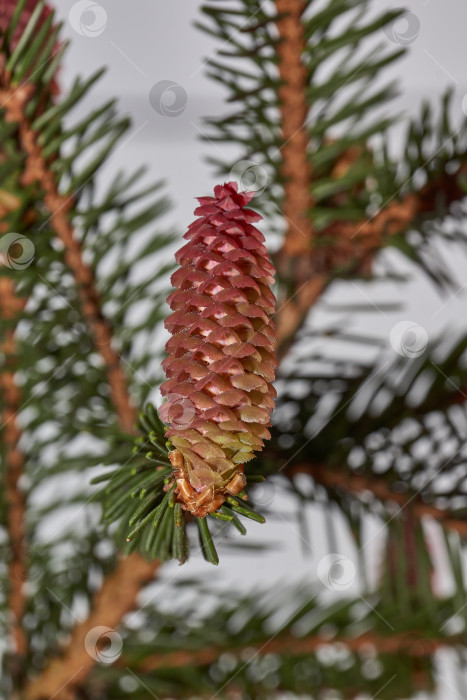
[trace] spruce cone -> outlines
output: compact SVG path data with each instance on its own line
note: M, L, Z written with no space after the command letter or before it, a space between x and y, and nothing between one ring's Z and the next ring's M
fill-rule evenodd
M270 289L275 271L263 242L264 237L253 224L261 219L260 215L245 207L255 193L238 193L236 182L215 186L214 197L201 197L195 214L201 217L191 224L185 236L189 241L175 256L180 267L171 278L175 291L167 298L172 312L164 324L173 335L166 344L167 357L162 364L168 379L161 387L161 393L168 398L159 411L161 420L170 426L166 433L175 448L170 454L177 486L178 499L187 510L200 517L217 510L228 496L238 494L245 485L243 466L270 436L268 429L276 392L272 384L278 362L274 353L276 334L271 317L275 310L275 298Z

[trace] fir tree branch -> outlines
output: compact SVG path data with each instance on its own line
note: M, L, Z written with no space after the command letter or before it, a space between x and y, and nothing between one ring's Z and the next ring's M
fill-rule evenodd
M363 248L373 255L385 242L385 236L389 236L402 234L409 228L417 224L424 215L435 215L440 208L445 212L451 204L464 198L466 193L460 184L460 179L467 171L467 163L458 166L454 173L443 172L440 176L431 180L421 189L417 192L412 192L399 199L397 195L375 215L363 221L355 223L346 221L338 221L326 228L322 233L323 237L334 236L339 240L353 242L353 248L362 242Z
M419 496L400 492L393 490L384 478L373 476L369 477L364 475L340 471L328 467L304 462L285 469L284 473L290 478L299 473L309 474L316 482L328 489L341 490L355 494L362 494L370 491L379 502L392 502L398 504L401 510L409 506L412 513L416 518L428 517L432 518L448 529L458 532L463 537L467 536L467 518L456 517L450 511L423 502Z
M85 642L86 636L94 627L102 625L113 628L117 627L126 613L132 610L137 596L143 585L152 579L160 563L148 562L136 554L132 554L121 561L115 571L107 577L103 586L96 596L94 607L87 619L75 627L62 655L53 661L41 675L26 686L24 695L27 700L38 700L44 698L54 698L54 700L73 700L76 688L83 681L96 662L86 649Z
M312 226L309 212L312 206L310 191L312 171L308 156L309 136L306 124L308 111L306 92L308 73L301 57L306 46L302 16L307 4L301 0L276 0L277 17L276 24L281 39L277 47L279 61L278 68L281 81L279 92L282 138L281 152L282 156L281 174L284 179L284 198L282 212L288 226L283 245L277 256L277 270L288 279L296 276L294 272L300 255L310 256ZM294 336L308 310L315 302L324 289L324 278L307 279L280 307L276 315L278 334L278 348L282 350L287 339Z
M350 650L357 652L371 645L380 654L399 654L403 653L416 658L430 656L439 649L447 647L454 647L464 642L462 635L458 635L450 637L426 638L426 644L421 643L421 637L414 632L408 633L395 632L383 636L372 631L353 637L339 635L329 638L319 635L315 635L303 638L297 638L288 631L258 644L246 644L248 648L260 655L274 654L291 656L307 654L311 654L326 645L341 644ZM209 665L217 661L223 652L238 653L244 650L246 646L222 648L210 647L195 651L178 651L160 655L152 655L147 657L140 663L136 665L136 670L145 673L162 669L190 666L202 666ZM124 657L118 665L132 666Z
M25 599L23 591L23 585L27 577L27 569L25 561L26 549L25 508L25 498L19 486L19 482L23 473L24 459L19 444L21 430L18 424L17 417L21 402L21 395L15 381L14 355L15 351L14 331L8 328L0 347L0 353L4 354L5 360L3 370L0 374L0 391L3 396L4 407L0 416L0 425L5 458L5 478L6 498L8 506L6 519L9 538L10 554L8 563L9 591L9 605L12 622L12 635L15 653L23 657L27 652L27 640L22 624L25 608ZM7 277L0 277L0 317L4 320L14 320L16 314L24 308L24 300L15 295L14 281Z
M48 165L25 113L25 108L34 89L30 84L17 89L10 88L0 91L0 100L6 111L5 121L17 123L20 145L26 156L22 182L26 186L39 181L44 191L44 202L51 215L50 222L52 228L65 247L65 259L74 276L79 292L83 311L93 335L96 349L105 363L112 398L121 427L125 432L131 433L135 431L136 412L131 402L127 381L120 363L119 355L112 346L112 329L101 311L99 295L91 268L84 262L81 246L68 219L68 213L73 205L72 197L63 197L58 191L54 176ZM117 569L104 583L96 598L94 609L88 619L76 627L61 657L53 661L40 677L32 682L27 691L28 697L73 697L72 691L60 687L72 677L74 687L86 676L95 661L86 651L84 641L87 632L98 624L114 627L120 622L124 614L133 608L136 597L142 585L152 579L159 565L158 561L149 563L136 553L119 562ZM18 503L14 521L17 528L19 519L19 494L17 484L21 466L19 453L14 452L15 469L10 486L11 497ZM17 617L22 613L24 602L19 599L18 586L15 586L15 599L11 601ZM14 564L17 570L17 560L23 550L19 545ZM11 436L10 443L17 442L17 436Z
M309 279L302 283L284 303L280 305L275 316L277 327L277 345L276 354L280 360L285 356L293 343L296 336L310 310L318 300L326 288L329 281L325 275L321 274L315 274Z
M118 354L112 346L112 331L101 310L99 296L92 269L84 262L81 246L68 219L68 213L73 205L72 197L63 197L58 191L53 173L50 169L23 110L30 92L19 88L2 91L0 98L6 109L6 120L18 123L21 146L26 156L25 171L23 181L27 185L37 181L41 183L44 190L44 202L51 215L50 221L52 228L65 247L65 259L74 276L78 288L84 315L88 321L93 336L96 349L105 363L111 394L122 429L129 433L133 432L136 420L136 412L131 403L127 382Z
M350 263L357 270L369 272L375 255L388 241L391 236L403 235L410 227L415 226L426 217L436 216L439 211L445 212L454 202L462 200L465 196L465 191L459 182L467 171L467 163L462 163L454 173L443 172L439 177L429 181L419 192L411 192L400 198L395 198L374 216L359 222L337 221L320 231L320 237L335 240L334 250L327 258L324 266L315 261L316 249L307 256L308 263L303 260L299 263L303 269L303 275L298 278L297 286L287 301L280 307L276 316L278 328L278 354L281 359L288 351L310 310L335 276L340 272L340 267Z
M311 174L311 166L308 158L309 136L306 125L308 110L306 98L306 89L308 85L308 72L302 60L302 55L306 47L302 15L306 8L307 3L302 0L276 0L277 17L276 24L280 38L277 48L279 60L278 68L281 81L279 92L282 137L283 141L281 148L282 159L281 174L284 180L284 200L282 213L287 223L287 230L280 258L292 256L310 252L312 229L309 213L313 203L310 194Z

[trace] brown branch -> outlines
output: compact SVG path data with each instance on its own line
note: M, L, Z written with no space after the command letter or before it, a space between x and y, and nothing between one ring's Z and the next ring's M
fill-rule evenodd
M280 38L277 50L279 61L278 69L282 84L279 89L279 95L283 143L281 147L282 161L281 173L284 179L284 195L283 213L288 225L283 248L284 257L295 256L310 250L312 234L311 220L309 214L312 204L310 193L311 175L311 166L308 159L309 137L306 125L308 109L305 93L308 83L308 72L302 60L302 56L306 46L302 19L307 3L302 0L275 0L278 17L276 24Z
M278 69L282 84L279 91L283 144L281 148L283 161L281 173L284 179L284 193L283 214L288 224L283 246L275 256L276 266L282 278L290 286L286 300L280 303L276 318L278 330L278 354L280 358L286 354L309 312L338 271L349 269L361 273L370 274L374 255L384 245L385 237L405 232L420 217L427 213L436 211L439 201L446 207L464 197L464 192L459 183L459 175L467 171L465 162L455 173L443 173L417 192L392 200L376 215L360 222L336 221L318 233L320 238L335 240L335 245L323 248L312 247L313 234L310 213L313 203L310 192L312 173L308 155L310 142L307 127L308 106L306 99L308 75L302 57L306 45L302 17L306 4L303 0L275 0L279 18L276 23L281 40L277 49L279 61ZM337 179L343 176L361 154L361 148L351 147L340 156L331 175ZM335 206L337 211L340 203L336 201Z
M120 358L112 344L113 335L111 327L102 314L99 294L93 272L89 266L84 262L81 244L76 238L68 215L74 204L73 197L59 194L54 175L42 154L42 150L36 141L36 137L24 113L24 108L31 94L32 86L28 85L21 89L0 91L0 102L5 105L6 121L18 123L20 144L26 156L26 163L22 181L24 187L39 181L44 191L44 202L51 215L50 222L52 228L65 247L65 260L73 274L78 289L84 316L87 320L94 339L96 350L101 356L105 364L111 395L122 429L129 433L133 432L136 420L136 412L132 405L125 375L120 362Z
M0 346L0 352L6 358L0 374L0 392L2 396L3 409L0 415L0 426L5 458L5 481L7 508L6 518L10 549L8 563L9 592L8 599L11 618L11 629L15 655L24 656L27 652L27 640L22 625L25 608L25 600L23 585L27 578L26 555L25 498L18 484L24 470L24 458L19 446L21 431L17 419L21 403L21 395L15 381L15 367L14 358L16 346L13 329L7 329ZM17 297L12 279L0 276L0 319L13 320L24 307L24 300Z
M21 393L15 381L17 351L14 325L6 329L0 345L0 353L4 355L4 365L0 374L0 392L2 396L3 407L0 417L0 427L4 447L5 469L5 492L7 507L6 517L9 545L8 572L9 584L8 602L11 619L14 656L25 657L28 650L27 637L23 628L23 619L26 608L26 599L23 587L28 575L27 560L26 501L19 484L25 465L24 456L19 447L21 432L17 417L21 407ZM0 277L0 319L14 323L26 305L26 299L17 296L14 282L10 277ZM21 203L20 198L3 188L0 192L0 234L6 233L9 229L7 218L8 214L18 209ZM12 39L10 48L14 49L17 45L19 37L30 18L34 8L26 5L22 12ZM0 28L3 35L9 26L15 9L15 3L11 2L3 5L0 11ZM14 686L21 677L22 668L15 658L11 668ZM6 53L0 54L0 74L2 81L5 76ZM50 12L50 8L44 7L38 26L41 26ZM2 161L8 156L4 150L1 154ZM0 260L0 266L6 264L6 260Z
M353 637L349 637L341 635L328 638L324 636L317 635L305 638L297 638L287 632L279 636L273 637L268 641L256 644L248 644L248 649L255 651L257 655L277 654L283 656L309 655L326 645L339 644L345 645L351 651L357 652L372 645L379 654L404 654L417 658L432 656L434 652L441 648L465 643L465 638L461 636L445 638L426 638L416 631L408 632L394 633L384 636L369 632ZM206 666L216 662L223 653L239 653L245 649L245 644L237 647L210 647L196 651L178 651L166 654L151 655L135 666L136 670L145 673L162 669L192 666ZM131 661L127 664L124 658L118 664L131 667Z
M462 163L454 173L443 172L440 176L428 182L422 189L391 202L387 206L374 216L367 220L358 224L352 224L339 222L336 224L340 236L350 238L357 237L373 239L373 247L379 248L384 241L384 237L402 233L420 217L428 213L435 212L440 204L444 211L453 203L465 198L465 191L460 185L460 179L467 171L467 163ZM332 225L327 232L332 234Z
M449 511L424 503L418 495L403 494L392 489L382 477L360 475L336 470L319 465L308 463L301 463L284 469L284 474L291 478L298 473L307 473L318 483L328 488L355 493L371 492L378 501L397 503L401 509L410 505L411 511L415 517L430 517L449 529L456 531L462 536L467 536L467 518L454 517Z
M278 309L275 315L275 319L277 327L277 340L276 355L280 361L287 353L294 341L296 334L303 324L310 310L319 298L325 289L328 282L326 275L320 274L315 274L308 280L302 283L291 297L279 305Z
M66 198L59 194L54 177L25 115L24 109L34 89L32 85L25 85L17 89L0 90L0 103L5 106L7 120L18 124L19 141L26 158L22 181L23 185L39 182L45 192L44 202L51 215L50 221L52 228L65 247L65 260L73 274L79 291L83 312L92 333L96 349L105 363L112 398L122 430L131 433L135 430L136 412L132 404L125 374L122 369L119 356L112 345L112 330L101 311L99 295L91 268L84 262L80 243L75 237L68 216L74 203L71 197ZM118 625L124 615L134 607L136 597L141 586L152 579L158 567L159 562L148 562L136 553L120 561L114 573L106 579L94 602L93 609L88 619L76 627L69 643L64 649L61 657L55 659L39 678L32 681L25 689L26 695L29 699L53 696L57 700L74 697L73 689L86 675L96 660L85 651L84 642L87 633L98 624L112 627ZM13 482L10 493L13 497ZM14 493L18 494L15 482ZM61 688L68 681L68 687Z
M54 698L54 700L72 700L75 696L75 690L84 680L96 662L92 652L97 652L98 648L86 649L86 636L94 628L100 626L115 628L121 621L122 617L133 609L135 600L142 586L151 580L158 565L149 564L137 554L131 554L126 559L121 561L118 567L106 580L105 584L96 596L94 608L87 619L75 627L62 655L51 663L41 676L30 683L26 689L25 696L26 700L37 700L41 698Z
M278 333L278 348L282 356L289 347L288 339L292 339L308 310L322 292L324 280L318 277L310 278L308 264L313 232L309 213L312 206L310 191L312 171L308 156L309 137L306 125L308 110L306 95L308 72L302 58L306 46L302 18L306 3L302 0L276 0L277 19L276 24L280 38L277 50L279 61L278 69L281 81L279 96L282 132L282 143L281 147L282 161L281 174L284 180L283 216L288 224L283 246L276 257L276 266L283 279L296 281L295 292L290 293L285 301L280 300L276 318Z
M444 208L464 198L465 194L459 183L459 176L467 171L467 164L463 164L454 174L445 173L435 180L431 181L417 193L411 193L402 198L392 202L373 217L358 223L341 221L335 222L320 232L320 236L335 239L336 245L324 264L320 264L318 272L316 260L313 261L314 252L309 251L308 259L302 256L298 269L303 271L299 277L296 291L288 301L284 303L277 314L278 336L278 353L281 358L285 355L312 307L340 268L345 268L352 260L352 267L369 274L375 254L384 244L387 237L403 233L416 223L417 219L437 210L438 203L442 202Z

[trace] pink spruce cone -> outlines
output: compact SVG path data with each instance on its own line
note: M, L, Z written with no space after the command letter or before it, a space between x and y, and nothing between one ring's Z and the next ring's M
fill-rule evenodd
M218 509L229 495L237 495L245 486L243 466L271 435L268 430L276 392L272 384L278 363L274 350L276 338L275 326L271 318L275 310L275 298L270 288L275 271L263 242L265 238L253 224L261 219L260 215L245 207L255 193L238 193L236 182L215 186L214 197L201 197L194 213L200 217L190 225L185 237L190 241L177 252L176 259L180 266L170 279L176 290L167 298L172 312L164 324L172 335L166 345L167 357L162 364L168 380L161 386L161 393L168 398L159 411L162 422L169 425L166 434L175 448L170 454L177 486L176 493L185 508L200 518Z

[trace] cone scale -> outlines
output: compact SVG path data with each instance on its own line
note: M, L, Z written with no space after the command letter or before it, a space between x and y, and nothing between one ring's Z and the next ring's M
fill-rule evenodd
M217 510L228 497L242 492L246 482L243 472L244 466L271 436L268 429L276 395L273 383L278 362L275 356L276 329L272 320L276 301L271 289L275 271L264 245L264 237L254 225L262 217L246 207L255 193L238 193L236 182L215 186L214 197L201 197L195 213L199 218L190 225L184 237L189 241L175 255L180 268L170 278L175 291L167 299L172 312L164 324L172 335L166 345L167 357L162 364L168 380L161 385L161 393L167 400L159 410L160 419L168 426L166 433L174 449L169 454L174 472L177 499L185 509L199 518Z

